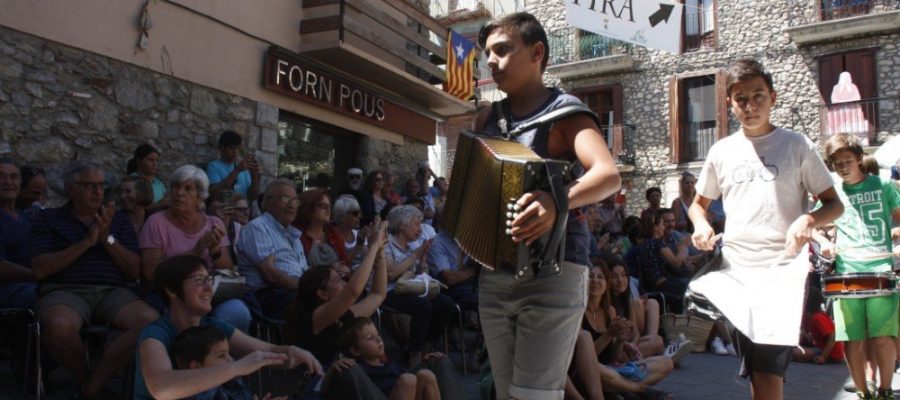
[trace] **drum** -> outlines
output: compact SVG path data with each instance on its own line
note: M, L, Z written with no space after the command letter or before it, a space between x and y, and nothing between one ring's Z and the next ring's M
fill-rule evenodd
M826 274L822 276L823 288L823 295L827 298L864 298L888 295L898 291L896 275L888 272L881 273L855 273L833 274Z
M814 252L810 257L810 261L813 263L816 273L823 274L829 274L833 271L835 259L826 257L818 252Z

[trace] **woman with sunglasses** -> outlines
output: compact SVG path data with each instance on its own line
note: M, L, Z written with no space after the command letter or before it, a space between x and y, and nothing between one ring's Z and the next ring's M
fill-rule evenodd
M294 226L302 231L301 240L309 265L331 265L338 262L349 268L351 262L344 245L344 240L331 224L331 203L327 191L322 189L312 189L304 192L299 196L300 204Z
M372 171L367 176L363 186L364 191L371 194L373 198L374 208L374 215L380 215L385 208L389 208L393 204L391 199L387 195L386 186L386 178L384 173L380 171Z
M337 372L352 368L351 374L360 377L366 374L358 367L352 367L352 363L342 360L339 364L334 362L339 352L337 342L342 325L356 317L372 317L386 296L387 270L383 250L387 240L386 223L380 223L368 238L369 247L358 269L350 274L344 273L329 265L315 265L303 273L298 282L298 297L287 313L286 337L289 342L311 350L316 357L327 368L334 364L334 368L329 369L323 387L340 387L340 384L331 384L329 381L335 378L343 379L347 376L337 377ZM362 298L369 276L373 276L370 291ZM369 398L362 389L361 397L354 396L350 398ZM340 397L323 393L325 399Z
M359 204L353 196L349 195L341 195L334 202L332 215L333 229L343 239L346 252L350 261L349 266L353 268L357 267L361 261L366 249L366 240L371 224L364 227L360 227L361 215L361 209ZM381 219L376 217L374 225Z

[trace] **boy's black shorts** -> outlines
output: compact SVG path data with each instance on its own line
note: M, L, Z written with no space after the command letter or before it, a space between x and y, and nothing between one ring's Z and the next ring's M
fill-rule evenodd
M754 343L746 336L738 330L734 329L732 334L732 338L738 355L741 359L740 377L752 379L752 372L760 372L772 374L784 378L788 365L790 361L793 348L789 346L771 345Z

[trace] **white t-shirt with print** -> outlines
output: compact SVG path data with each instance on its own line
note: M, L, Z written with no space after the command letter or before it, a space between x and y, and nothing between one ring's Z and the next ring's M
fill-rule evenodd
M726 269L702 276L691 283L690 290L704 294L742 332L756 343L787 345L797 345L807 267L806 254L803 250L796 256L785 255L786 234L790 225L799 217L809 211L809 194L818 195L833 186L833 182L813 143L802 135L777 127L771 133L758 137L746 137L741 130L713 145L697 180L697 194L710 199L721 198L727 216L722 251Z

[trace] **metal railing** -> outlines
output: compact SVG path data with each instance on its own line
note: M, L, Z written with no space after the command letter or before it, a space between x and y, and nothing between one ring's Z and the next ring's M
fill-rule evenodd
M791 0L788 14L790 26L798 26L820 22L835 20L865 15L882 13L896 10L900 10L900 1L896 0Z
M848 133L857 135L868 145L874 145L878 140L878 133L884 131L892 133L900 132L900 96L893 96L867 99L819 106L820 133L824 139L836 133Z
M625 54L632 54L634 45L614 39L583 31L550 32L548 39L550 49L548 65L555 65L587 60L614 55Z
M439 18L460 11L471 11L479 8L483 8L490 12L492 16L498 16L508 14L525 10L526 0L431 0L429 3L429 10L432 17Z

